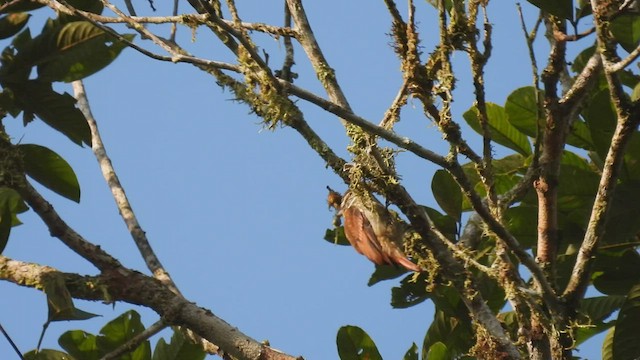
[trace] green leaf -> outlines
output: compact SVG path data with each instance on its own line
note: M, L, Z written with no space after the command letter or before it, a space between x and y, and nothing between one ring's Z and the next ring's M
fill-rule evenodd
M396 266L384 265L376 265L375 269L366 285L371 286L379 282L387 280L394 279L407 273L407 270L404 268Z
M615 327L612 327L607 333L604 339L602 346L602 360L615 360L613 356L613 342L615 331Z
M8 242L12 225L12 213L9 204L5 202L0 207L0 241L0 254L2 254Z
M592 169L585 170L581 167L577 167L570 165L561 164L559 180L558 195L558 203L561 211L567 211L577 209L581 211L589 209L593 203L593 200L599 184L599 175Z
M536 137L537 133L538 115L538 106L535 94L535 88L531 86L528 86L517 89L510 94L505 103L505 111L508 116L508 122L524 134L530 137Z
M631 136L626 149L624 153L624 160L623 167L621 171L621 176L622 180L626 181L630 180L636 182L640 181L640 134L637 130Z
M408 349L403 358L403 360L419 360L418 348L416 344L412 342L412 346Z
M62 352L55 350L48 349L44 349L39 351L33 350L23 355L25 360L74 360L74 357Z
M445 344L441 342L437 342L430 346L430 347L427 353L426 359L431 360L446 360L451 359L451 357Z
M0 39L5 39L13 36L17 34L27 23L31 15L24 12L17 13L13 13L0 17Z
M525 249L529 249L536 244L537 236L536 238L537 230L537 220L538 212L536 207L523 205L506 209L504 216L507 223L507 227L512 235L516 238Z
M592 280L594 285L597 290L605 294L612 295L626 295L630 290L632 286L640 282L640 255L634 250L629 250L618 252L612 252L600 251L594 262L593 267Z
M637 46L640 40L640 16L629 14L624 14L617 17L611 22L611 26L609 28L616 39L627 52L633 51Z
M61 157L56 153L45 147L33 144L22 144L17 146L23 156L23 160L26 174L46 187L60 195L76 202L80 202L80 187L76 176L70 165Z
M97 338L95 335L79 330L71 330L73 331L68 331L62 334L58 340L59 345L70 354L78 359L87 360L99 360L105 352L100 352L97 345Z
M97 339L98 348L112 350L122 345L144 330L144 327L137 312L131 310L124 313L104 326L100 331L101 335ZM150 359L151 355L151 348L148 340L141 344L132 352L126 357L121 358L125 360Z
M612 327L614 322L605 323L604 321L622 306L625 300L625 296L611 295L613 296L603 296L583 299L580 306L581 325L576 331L575 340L577 345L581 344L590 338Z
M526 0L540 9L551 14L561 18L569 20L573 20L573 0Z
M126 47L126 43L121 42L90 23L85 21L76 21L64 25L47 36L52 39L46 43L50 46L40 53L42 60L38 62L38 79L45 81L62 81L69 82L84 78L102 69L111 63L120 53ZM132 40L135 35L123 35L127 40Z
M507 114L502 106L492 103L487 103L488 126L490 130L491 139L497 143L516 151L517 152L526 156L531 155L531 148L527 137L509 123ZM479 121L477 108L474 106L463 114L463 117L472 129L482 135L484 135Z
M184 359L193 360L202 360L207 356L200 345L194 344L185 338L183 334L178 330L175 329L170 343L168 345L162 337L156 345L153 355L153 360L180 360Z
M431 347L439 342L444 344L450 356L447 358L455 358L457 355L466 353L473 343L474 335L470 319L467 317L463 318L456 316L457 314L437 309L432 322L428 330L423 343L423 358L428 358L424 352L430 351Z
M594 149L602 159L605 159L616 125L617 117L611 103L608 89L602 89L595 94L586 104L585 108L583 109L582 114L590 131L591 136L594 145Z
M375 344L368 334L360 328L355 326L342 326L337 333L337 343L338 353L341 360L383 360Z
M0 187L0 204L8 204L12 214L12 226L16 226L22 224L16 216L16 214L26 212L28 209L27 205L24 202L21 197L15 190L8 188L4 188Z
M344 232L344 228L341 226L334 229L327 229L324 236L324 240L336 245L350 246L350 244L348 240L347 240Z
M590 131L585 122L578 118L574 120L574 121L571 127L571 130L567 138L567 143L570 145L587 150L593 150L594 146Z
M462 193L460 188L451 175L446 170L437 170L434 174L431 185L432 191L436 201L441 208L450 216L459 222L461 218L462 206Z
M58 276L52 276L47 278L44 284L44 291L47 297L48 311L48 322L76 320L84 320L95 317L100 315L93 314L83 311L75 307L71 296L62 277Z
M612 354L614 359L619 360L630 360L640 358L640 343L638 333L638 325L640 322L640 283L631 288L626 300L621 309L616 322L615 332L613 338Z
M634 101L638 100L640 97L640 83L638 83L633 89L631 96L631 100Z
M89 12L96 14L101 14L104 8L103 3L99 0L65 0L68 4L77 9Z
M640 195L640 181L634 181L632 182L625 182L618 185L609 214L609 218L605 230L606 235L603 239L605 244L620 244L635 241L634 236L640 232Z
M458 234L458 224L454 218L450 216L441 214L440 212L435 209L425 206L421 206L426 210L427 214L434 224L438 230L443 233L446 237L452 241L456 241Z
M613 295L611 296L602 296L583 299L580 305L580 313L585 316L593 322L599 322L603 321L610 316L613 312L618 310L625 303L625 297Z
M529 86L517 89L509 95L505 104L505 110L508 116L509 122L516 128L524 134L530 137L537 137L538 106L534 87ZM570 145L585 149L590 149L593 147L589 131L584 122L577 118L573 124L566 142Z
M50 83L41 82L33 80L10 84L10 89L12 90L18 105L24 110L24 115L27 120L35 114L45 123L66 136L75 143L79 145L83 143L91 145L91 132L84 116L80 110L75 107L76 101L72 96L66 93L60 94L53 90Z
M12 13L25 12L33 10L44 7L46 5L30 0L15 0L17 1L2 0L0 2L3 6L6 5L0 13Z
M578 54L574 60L571 65L571 70L576 73L580 73L584 68L586 65L588 61L593 55L595 51L595 46L591 46L583 50Z
M420 273L417 279L414 279L414 274L408 275L400 282L400 287L392 287L391 304L392 308L406 308L414 306L430 298L431 294L427 291L426 274L424 273Z

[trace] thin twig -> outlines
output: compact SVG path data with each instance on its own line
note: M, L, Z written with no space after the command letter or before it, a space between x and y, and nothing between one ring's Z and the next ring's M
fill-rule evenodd
M606 68L607 72L612 73L617 72L622 70L628 66L640 56L640 46L636 47L628 56L621 60L615 63L607 63Z
M17 346L9 335L5 330L1 324L0 325L0 332L2 332L2 333L16 353L21 360L24 360L24 358Z
M177 287L153 250L135 214L109 157L99 132L97 123L92 114L84 86L81 80L73 81L74 95L78 102L78 106L85 117L91 131L92 149L101 169L103 175L111 191L121 216L148 268L156 278L171 288L177 293L179 293Z
M328 100L322 98L306 90L284 81L280 80L284 90L298 97L316 105L325 110L336 115L347 122L360 127L367 132L380 137L418 156L442 167L448 167L448 162L444 157L436 153L421 146L409 138L400 136L365 119L354 114L350 110Z
M285 49L285 57L280 73L276 73L277 76L284 80L288 81L292 83L297 76L297 74L292 73L292 68L295 63L294 58L294 49L291 36L285 35L283 37L283 41ZM284 25L286 28L290 28L292 23L291 14L288 6L286 2L284 4Z
M140 345L154 335L158 333L164 329L169 325L162 320L160 320L148 327L138 334L137 334L126 342L118 347L114 350L103 356L100 360L110 360L119 359L123 355L127 354L133 351Z
M171 26L170 35L169 39L171 42L175 42L176 38L177 28L177 22L173 22ZM179 0L174 0L172 14L174 17L177 16L179 4Z
M392 103L387 110L384 115L382 120L380 121L379 126L385 129L390 130L392 129L395 123L399 121L400 112L403 106L406 105L408 96L408 82L405 78L397 94Z

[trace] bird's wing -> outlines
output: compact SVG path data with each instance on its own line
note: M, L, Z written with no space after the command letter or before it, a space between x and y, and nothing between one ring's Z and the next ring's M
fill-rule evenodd
M392 264L391 259L383 250L381 245L378 240L370 222L362 212L355 207L350 207L343 210L344 214L344 223L345 235L347 239L356 250L373 262L379 265L384 264Z

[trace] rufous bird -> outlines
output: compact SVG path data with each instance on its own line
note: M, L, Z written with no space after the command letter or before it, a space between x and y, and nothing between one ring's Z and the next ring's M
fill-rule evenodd
M343 217L345 235L350 244L361 254L377 265L399 265L411 271L420 272L421 270L417 265L409 260L396 244L401 243L405 232L404 228L400 222L394 219L387 209L376 199L371 197L370 206L366 206L362 200L348 189L343 196L327 187L329 191L328 200L329 205L337 210L337 216Z

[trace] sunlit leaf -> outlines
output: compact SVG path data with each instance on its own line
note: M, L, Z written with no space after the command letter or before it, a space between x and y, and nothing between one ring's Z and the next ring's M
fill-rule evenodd
M408 349L403 358L403 360L419 360L419 356L418 349L417 345L414 343L412 343L412 346Z
M3 204L7 204L11 212L12 218L12 226L16 226L22 224L17 217L16 214L22 213L28 210L28 208L24 202L19 194L13 189L0 187L0 207L2 203Z
M383 360L375 344L368 334L360 328L355 326L342 326L337 333L337 347L339 356L341 360Z
M23 161L26 173L32 178L51 190L67 198L76 202L80 202L80 187L76 176L70 165L61 157L56 153L45 147L33 144L21 144L17 146L23 156Z
M180 360L184 359L193 360L203 360L207 355L199 344L195 344L185 338L181 331L175 330L172 336L170 343L167 344L164 339L161 338L156 345L152 359L155 360Z
M97 343L100 348L107 349L114 349L130 340L135 336L144 331L144 326L140 319L140 315L136 312L131 310L124 313L104 326L100 331L101 336L98 336ZM131 357L142 358L150 358L151 350L149 341L144 341L137 349L131 353Z
M25 360L74 360L75 358L65 353L61 352L57 350L47 349L43 349L39 351L34 350L27 353L23 355ZM81 359L84 360L86 359Z
M97 338L95 335L79 330L71 330L73 331L68 331L62 334L58 340L59 345L70 354L77 358L85 360L98 360L104 352L101 353L97 345Z
M43 60L38 63L38 79L46 81L62 81L69 82L84 78L104 68L114 60L127 45L86 21L76 21L64 25L49 35L51 39L48 43L48 53L41 53ZM133 39L134 35L123 35L129 40Z
M615 360L613 356L613 340L615 332L615 327L612 327L607 333L604 339L602 346L602 360Z
M637 46L640 40L640 16L629 14L622 14L621 16L617 16L611 23L609 28L616 39L627 52L633 51Z
M521 154L526 156L531 154L531 147L527 137L512 125L508 122L508 117L504 109L499 105L492 103L486 103L487 108L488 126L490 130L491 139L497 143L516 151ZM477 108L474 106L464 113L463 117L470 127L483 136L482 127L479 120Z
M617 360L636 359L640 358L640 343L638 335L638 325L640 322L640 285L634 285L631 289L624 304L623 304L616 321L615 333L613 337L613 345L612 350L613 358Z
M535 94L535 90L532 86L528 86L517 89L511 93L508 97L504 107L507 114L509 123L526 135L532 137L536 137L538 120L538 104Z
M444 343L440 342L437 342L430 346L430 347L427 353L426 359L433 360L447 360L451 359L451 356L448 351L447 347Z

